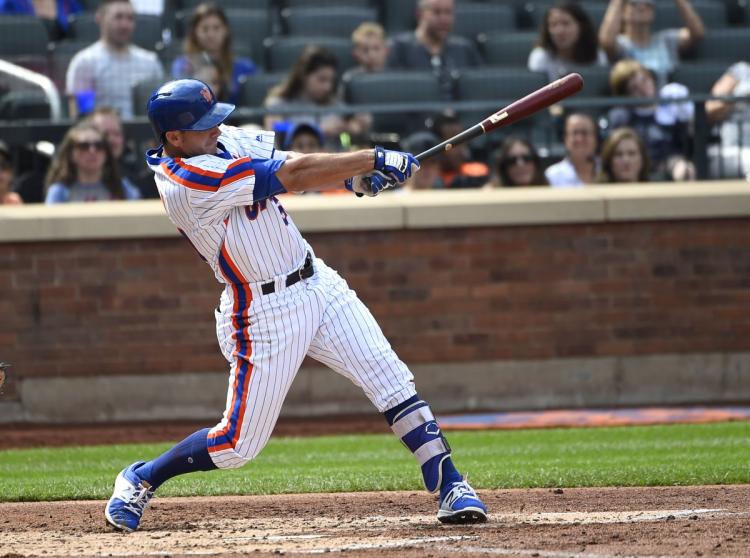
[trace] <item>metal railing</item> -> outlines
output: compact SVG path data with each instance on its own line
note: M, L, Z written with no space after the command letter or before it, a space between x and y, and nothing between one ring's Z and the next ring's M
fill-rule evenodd
M0 59L0 74L4 74L27 84L40 88L44 95L50 108L50 121L55 122L60 122L63 114L60 96L57 88L53 82L45 75L7 61Z

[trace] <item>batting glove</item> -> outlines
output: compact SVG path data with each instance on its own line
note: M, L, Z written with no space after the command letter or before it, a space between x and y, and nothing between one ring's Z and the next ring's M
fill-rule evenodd
M396 187L396 182L388 177L379 172L374 172L365 176L357 176L346 179L345 184L346 189L353 192L359 197L365 196L372 197L376 196L380 191L391 188Z
M375 163L374 167L376 171L380 171L396 182L400 184L404 182L408 179L420 168L420 164L412 154L398 151L385 150L382 146L375 146Z

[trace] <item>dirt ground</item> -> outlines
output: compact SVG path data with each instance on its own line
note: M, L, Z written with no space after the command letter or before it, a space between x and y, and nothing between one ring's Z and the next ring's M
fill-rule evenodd
M242 556L301 556L332 553L345 556L370 557L510 556L556 558L712 556L741 557L750 555L750 485L694 487L579 489L543 489L480 491L491 511L489 522L475 527L442 526L435 519L436 504L426 493L410 492L154 499L138 532L128 535L110 531L103 520L103 501L0 504L0 557L37 556Z

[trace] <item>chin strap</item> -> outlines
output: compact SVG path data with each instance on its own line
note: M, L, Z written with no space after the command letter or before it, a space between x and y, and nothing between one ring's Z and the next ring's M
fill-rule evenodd
M431 493L437 492L440 488L442 483L442 464L444 460L450 457L451 449L441 431L427 403L420 399L397 414L391 427L396 436L400 438L402 442L414 455L420 465L426 489Z

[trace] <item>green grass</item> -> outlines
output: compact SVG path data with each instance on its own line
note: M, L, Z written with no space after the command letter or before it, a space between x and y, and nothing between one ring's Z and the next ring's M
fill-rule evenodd
M458 469L470 473L472 484L479 488L680 485L750 483L750 421L708 424L606 428L465 432L451 432L449 436ZM421 489L421 480L415 460L392 435L362 435L272 439L258 458L241 469L186 475L171 480L160 489L160 495L180 496ZM0 501L21 501L72 499L101 499L109 497L114 476L124 466L139 459L150 459L172 446L164 444L124 445L0 451Z

